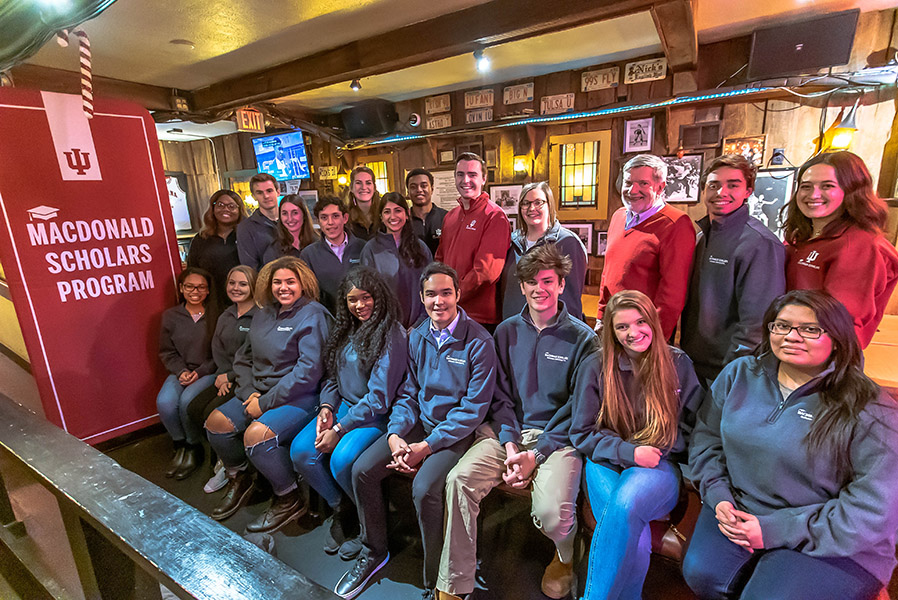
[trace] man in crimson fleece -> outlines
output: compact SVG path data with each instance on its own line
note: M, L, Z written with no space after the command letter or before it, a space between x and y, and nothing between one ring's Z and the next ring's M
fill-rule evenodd
M462 153L457 159L455 169L455 183L460 196L459 206L451 210L444 218L440 244L435 255L435 260L447 264L457 271L460 279L460 302L468 316L492 331L501 320L497 295L497 285L504 266L506 254L510 244L510 225L502 209L489 199L489 195L483 191L486 178L484 161L474 153Z
M623 169L622 207L613 214L608 229L608 242L601 282L601 291L597 317L600 323L606 303L617 292L628 289L642 291L652 300L658 310L664 336L668 339L672 336L685 303L693 259L696 236L695 229L688 215L666 204L663 193L666 185L667 166L659 156L647 155L636 155L626 163Z

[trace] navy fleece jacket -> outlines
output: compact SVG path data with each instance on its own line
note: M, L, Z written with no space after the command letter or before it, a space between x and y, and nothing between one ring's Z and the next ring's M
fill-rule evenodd
M348 242L342 257L342 262L334 253L323 236L320 240L305 247L300 254L300 258L308 264L318 280L320 291L320 301L331 314L335 314L338 299L337 294L341 281L348 270L360 263L360 256L366 240L358 239L347 232Z
M233 369L233 363L237 352L243 344L251 328L252 320L259 309L254 305L245 313L237 317L237 305L231 305L218 319L212 341L212 353L216 367L216 375L227 374L229 381L233 382L236 378L236 374Z
M201 377L213 373L216 368L211 354L206 315L195 321L183 304L165 310L162 316L159 344L159 357L168 371L176 376L185 371L195 371Z

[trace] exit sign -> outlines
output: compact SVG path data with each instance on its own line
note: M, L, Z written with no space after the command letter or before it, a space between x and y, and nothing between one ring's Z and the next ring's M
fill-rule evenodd
M247 108L236 110L236 122L239 131L253 132L258 133L266 133L265 125L263 113L255 109Z

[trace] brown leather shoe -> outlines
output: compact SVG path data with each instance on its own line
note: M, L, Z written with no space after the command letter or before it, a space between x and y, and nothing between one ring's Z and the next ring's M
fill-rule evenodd
M304 496L298 488L282 496L275 496L270 507L257 518L246 526L246 532L251 533L274 533L290 522L304 516L308 511L308 504Z
M218 505L212 510L210 517L219 521L227 519L239 510L239 508L245 504L249 497L253 488L253 479L251 474L245 471L241 471L232 477L229 476L224 495Z
M541 590L543 594L555 600L560 600L568 596L572 588L573 580L573 567L572 563L566 564L561 562L557 552L556 552L551 563L547 567L544 572L541 583Z

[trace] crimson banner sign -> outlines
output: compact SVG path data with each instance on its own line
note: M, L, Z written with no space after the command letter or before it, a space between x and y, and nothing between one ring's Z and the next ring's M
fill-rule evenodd
M88 120L82 112L80 96L5 88L0 91L0 255L47 418L77 437L93 444L143 427L157 419L155 397L165 375L156 353L161 312L176 302L175 280L180 268L175 234L154 124L146 110L132 103L96 100L94 117Z

